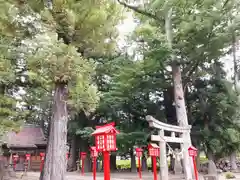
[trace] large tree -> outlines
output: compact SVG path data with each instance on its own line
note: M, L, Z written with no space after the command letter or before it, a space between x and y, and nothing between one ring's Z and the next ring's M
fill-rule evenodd
M68 118L67 103L69 95L74 97L74 93L69 92L69 87L74 91L75 86L83 88L83 92L78 89L78 94L79 98L84 96L85 102L79 100L77 105L83 107L87 107L86 111L92 109L87 105L89 101L93 108L96 103L95 98L89 95L96 96L96 91L92 81L92 74L94 71L94 64L89 60L84 59L74 46L62 42L57 33L51 31L54 27L44 21L38 13L34 12L29 4L22 2L16 2L6 1L3 16L8 17L0 22L11 27L11 34L13 37L11 40L18 44L15 53L17 58L20 52L24 56L27 72L31 79L37 79L51 84L53 94L52 117L50 124L50 130L48 148L46 159L44 175L44 179L65 179L66 163L65 158L67 138L67 126ZM4 31L5 35L9 32Z

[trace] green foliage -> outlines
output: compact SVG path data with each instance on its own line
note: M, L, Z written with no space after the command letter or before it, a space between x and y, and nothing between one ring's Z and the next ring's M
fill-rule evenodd
M0 34L0 77L0 139L6 132L13 131L18 131L20 126L23 119L21 117L22 114L18 108L16 107L17 103L16 97L14 95L14 83L16 79L15 69L17 64L16 63L13 58L14 58L6 45L7 43L10 47L12 45L11 38L7 37L11 31L7 28L9 27L3 24L5 24L8 17L6 14L0 17L0 29L1 27ZM8 3L5 4L0 2L0 8L5 8L10 7ZM7 31L9 32L6 34L2 32L6 32ZM3 12L0 13L6 12L5 9Z
M87 138L91 137L91 135L94 131L95 130L89 127L86 127L81 130L79 128L76 132L76 135L80 135L82 138L89 139Z
M217 1L211 0L202 2L188 1L177 1L173 0L169 1L149 1L143 4L132 6L123 1L118 0L120 3L136 12L136 18L139 19L139 23L132 37L137 44L136 50L138 54L142 54L144 60L156 59L154 65L156 68L160 63L158 81L160 82L155 91L150 91L157 98L162 99L161 95L166 92L167 89L171 87L171 75L167 66L172 64L170 56L174 56L174 60L178 61L182 68L183 82L187 104L189 121L193 125L194 143L206 151L213 151L216 156L221 156L231 153L229 150L239 149L239 143L235 143L238 138L239 124L237 112L239 107L239 103L236 94L232 89L232 84L226 83L225 78L222 72L220 58L227 52L223 49L228 48L232 43L232 35L234 31L238 37L239 21L239 15L233 15L234 11L239 11L238 1ZM166 13L172 10L171 20L172 19L171 25L173 30L173 43L172 52L165 50L167 42L165 27L165 21ZM127 89L131 97L134 97L136 92L133 89L134 85L143 83L145 78L139 79L135 72L133 80L129 77L122 85L122 90ZM157 101L159 107L167 110L171 108L168 104ZM174 101L168 98L172 96L163 96L165 102L169 101L171 105ZM133 86L125 86L129 83L134 82ZM130 103L136 104L140 102L138 100ZM151 87L148 83L146 87ZM122 100L126 103L126 98ZM145 100L142 104L147 104ZM140 108L144 113L144 108ZM166 53L162 53L164 49ZM161 58L165 55L166 58ZM118 92L125 92L120 90Z
M126 170L131 168L131 160L117 160L116 163L118 169L121 170ZM148 168L151 168L152 164L151 162L151 158L148 158L147 160L147 164ZM138 160L136 160L136 166L138 169ZM159 167L158 163L157 166Z
M33 48L38 50L32 55L28 59L28 65L32 68L32 73L34 72L43 77L48 77L54 83L58 83L62 82L68 84L68 82L75 82L79 77L83 82L89 80L90 76L93 71L93 65L89 62L83 59L73 46L64 44L64 43L58 41L56 35L52 37L46 34L44 35L52 41L46 43L46 39L43 39L43 36L39 36L32 40L39 42L38 46Z
M145 115L151 115L165 122L170 122L170 118L174 118L174 109L171 90L172 86L171 62L173 55L181 66L182 70L187 109L190 124L193 125L193 133L198 134L192 139L202 150L212 152L218 157L228 155L231 151L239 149L239 99L233 90L231 82L227 82L219 59L228 52L222 49L231 46L233 32L239 37L239 16L233 13L239 12L239 3L233 0L226 1L222 0L217 1L213 0L203 1L170 0L166 2L157 0L152 0L134 8L119 0L124 5L143 13L135 14L138 24L128 43L134 42L134 55L130 56L125 52L119 53L117 47L118 33L116 26L123 18L121 6L113 1L101 0L81 1L71 0L67 1L59 0L52 1L52 8L47 8L43 1L36 0L30 1L0 1L0 90L0 110L1 122L0 129L7 129L15 127L17 110L15 108L16 101L8 91L13 89L13 85L18 86L24 85L27 94L23 97L29 110L25 111L28 120L34 117L41 119L48 119L51 114L51 104L54 85L60 83L68 85L69 91L68 102L71 121L68 126L68 132L91 142L90 135L93 131L95 125L103 119L107 121L114 121L121 133L117 137L118 146L121 152L129 152L134 145L147 145L151 132L145 119ZM167 46L164 20L166 13L172 7L173 48L170 52ZM19 58L26 62L23 69L26 79L25 83L16 83L16 62ZM168 116L168 110L172 116Z
M76 83L71 86L70 91L71 96L69 102L67 103L73 107L74 107L73 113L76 112L78 112L82 110L86 113L93 112L96 108L99 102L99 99L100 95L98 91L96 86L92 84L86 83L86 79L85 81L82 76L81 76L77 78Z
M230 172L226 172L228 173L225 173L225 178L228 179L235 179L236 178L234 174Z
M195 84L195 89L193 93L188 97L190 101L188 102L192 104L191 108L192 114L195 119L190 119L194 125L200 129L202 138L200 142L204 144L205 152L209 151L213 152L216 156L221 157L230 154L233 150L239 149L239 145L240 145L238 141L239 137L239 124L236 123L237 114L239 106L238 98L236 94L233 90L233 85L229 83L222 79L219 79L217 75L215 75L209 80L197 80Z
M46 9L38 7L37 9L41 14L44 21L50 24L54 24L55 30L65 43L70 43L74 46L85 56L101 57L104 55L109 55L115 50L116 46L116 38L118 34L117 31L116 26L123 17L122 14L122 10L119 5L114 2L109 1L105 0L97 1L82 1L71 0L67 1L53 1L52 8L50 11ZM33 7L40 1L35 0L34 3L29 4Z

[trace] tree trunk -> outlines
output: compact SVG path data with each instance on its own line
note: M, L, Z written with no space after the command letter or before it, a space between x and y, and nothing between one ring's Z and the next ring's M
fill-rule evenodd
M44 125L45 121L43 117L40 121L40 126L42 129L44 133L45 131L44 132L45 126Z
M179 65L175 62L173 62L172 69L173 78L174 90L175 102L177 119L179 124L179 126L186 127L188 126L188 121L186 109L184 96L182 84L181 74L181 70ZM182 146L181 149L183 149L183 159L185 176L187 180L192 178L193 165L192 164L187 150L191 145L191 140L190 133L183 135L185 141Z
M77 156L76 152L77 148L76 144L77 145L76 143L77 139L76 140L76 135L73 135L71 140L71 144L70 155L68 163L68 171L75 171L77 167L76 166Z
M237 157L236 159L237 154L235 150L232 154L231 152L230 158L231 170L237 170L237 168L238 168L236 163L237 159Z
M87 156L85 160L85 172L92 172L92 162L89 152L87 152Z
M51 137L50 134L53 134L53 120L52 119L49 123L48 128L48 137L46 153L44 161L44 165L43 170L41 173L40 178L40 180L50 180L51 173L51 169L50 169L52 162L52 149L53 151L52 145L53 139L53 135Z
M132 148L131 153L131 172L136 172L137 170L136 163L136 159Z
M210 160L214 162L215 160L215 159L214 155L212 151L208 150L207 154L208 160Z
M151 157L151 171L152 173L154 169L153 168L153 157Z
M163 111L165 111L165 115L167 120L167 123L170 124L177 125L177 120L175 106L173 105L174 103L174 90L173 86L169 87L168 87L166 91L163 92L164 99L163 103L164 103L165 110Z
M233 57L234 73L234 85L237 95L238 93L237 89L238 77L238 68L236 54L236 36L234 31L232 34L232 49Z
M51 128L49 136L48 151L46 157L46 163L44 169L43 180L65 180L66 164L67 166L66 159L66 155L67 149L66 145L67 141L67 123L68 119L67 106L67 100L66 91L67 89L66 84L56 83L55 88L55 90L53 102L53 115L50 128Z
M237 88L237 84L239 80L237 79L239 79L237 59L236 56L236 37L235 30L232 34L232 46L233 56L234 72L234 84L235 90L238 96L239 96L239 93ZM237 168L236 159L237 161L236 157L236 153L237 154L235 150L230 156L231 169L234 170L238 169Z
M110 164L111 172L113 172L117 170L116 163L116 154L114 153L112 153L110 157Z
M201 162L200 159L200 152L198 152L196 159L197 170L198 169L200 169Z
M87 154L86 158L84 162L84 171L87 172L91 172L92 170L92 161L90 157L89 144L88 140L86 140L82 138L81 137L81 141L80 148L81 152L86 152Z
M178 123L180 126L184 126L184 127L188 126L188 121L186 109L184 96L182 84L181 71L180 67L175 61L172 66L172 70L173 78L174 88L175 104L176 112Z

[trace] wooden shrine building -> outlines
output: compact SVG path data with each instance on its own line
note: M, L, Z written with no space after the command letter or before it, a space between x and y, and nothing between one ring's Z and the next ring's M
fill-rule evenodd
M14 163L13 162L13 155L17 155L19 156L19 160L17 162L16 166L16 170L20 171L24 170L25 155L27 154L31 154L31 157L29 166L29 170L35 171L39 171L40 169L41 158L40 157L40 153L46 151L47 141L43 132L42 128L39 126L28 124L29 125L24 125L18 133L12 132L7 133L3 139L4 142L2 146L2 150L4 151L4 155L7 159L10 164Z

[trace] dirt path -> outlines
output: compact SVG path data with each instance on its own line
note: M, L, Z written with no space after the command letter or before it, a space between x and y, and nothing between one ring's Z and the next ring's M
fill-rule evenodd
M138 177L136 173L112 173L111 176L111 180L138 180ZM73 172L71 173L67 173L66 178L66 180L92 180L92 174L88 173L83 176L79 173ZM18 179L27 180L38 180L39 178L39 172L28 172L26 176L25 174L22 178L20 178L21 174L17 173ZM142 180L153 180L153 177L151 173L144 173L143 176ZM177 176L169 175L169 179L172 180L184 180L184 176ZM97 178L97 180L103 180L103 175L102 173L98 173ZM236 179L234 180L240 180L240 174L236 174ZM225 180L224 175L224 174L220 176L219 180ZM199 180L203 180L202 176L200 176Z

